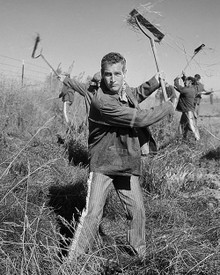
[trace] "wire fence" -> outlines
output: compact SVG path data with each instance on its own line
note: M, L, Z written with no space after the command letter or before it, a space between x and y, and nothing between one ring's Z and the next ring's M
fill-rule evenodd
M41 84L53 77L51 70L47 67L40 66L29 62L25 62L25 60L23 60L4 55L0 55L0 79L5 80L16 80L19 84L20 82L21 86L33 84Z
M15 81L18 83L20 83L21 87L29 85L42 85L46 82L52 85L53 80L54 78L54 74L50 68L34 64L34 63L27 62L24 60L0 54L0 80L6 80ZM215 94L215 97L220 97L220 90L216 90L214 94ZM79 75L78 78L82 79L84 75Z

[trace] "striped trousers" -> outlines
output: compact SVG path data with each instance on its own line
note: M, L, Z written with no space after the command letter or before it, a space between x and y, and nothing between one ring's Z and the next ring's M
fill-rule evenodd
M88 190L85 209L83 211L80 222L77 228L71 245L69 249L69 254L68 259L70 260L84 253L88 252L94 242L97 231L102 217L104 205L112 184L113 184L116 191L123 205L129 225L127 237L128 241L133 248L141 257L146 253L145 232L145 211L141 187L140 188L139 177L135 176L109 176L99 173L91 172L88 181Z

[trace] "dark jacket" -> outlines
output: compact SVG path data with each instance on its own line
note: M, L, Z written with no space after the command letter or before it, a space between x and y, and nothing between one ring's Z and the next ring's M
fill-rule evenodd
M193 111L195 110L195 106L194 101L195 103L196 90L194 85L190 87L182 86L179 83L180 78L176 78L174 81L174 86L175 86L177 91L181 94L180 95L177 106L177 111L184 112Z
M61 92L59 96L62 100L64 102L68 101L72 104L74 100L74 96L75 92L76 92L83 96L85 100L86 110L87 117L89 115L90 105L94 94L96 90L94 86L89 86L83 83L82 83L75 79L71 79L67 77L67 78L64 79L64 84ZM145 127L141 128L137 128L139 140L141 148L142 155L145 156L149 153L155 153L157 150L157 146L155 141L153 137L150 132L149 128ZM131 106L135 106L135 108L140 109L137 99L134 98L132 91L133 88L128 87L127 85L127 95L129 98L128 94L130 94L130 104ZM145 91L145 93L144 97L139 99L139 101L141 101L147 97L154 91L154 87L153 86L147 91ZM157 81L154 85L158 85Z
M139 135L140 128L144 129L145 140L151 140L151 133L144 127L149 126L163 118L166 115L173 111L173 107L170 101L149 110L141 110L137 105L158 88L159 84L155 78L152 79L136 88L132 88L126 87L126 92L128 99L128 103L121 102L118 94L112 94L107 89L104 83L102 82L100 87L93 97L90 108L89 121L89 141L90 171L102 173L108 175L122 175L126 176L135 175L140 175L141 153Z

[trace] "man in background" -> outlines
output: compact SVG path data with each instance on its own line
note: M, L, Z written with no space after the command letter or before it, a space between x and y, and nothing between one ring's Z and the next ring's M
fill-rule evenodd
M65 120L67 124L67 125L71 126L73 122L71 121L70 117L70 106L73 104L74 100L74 95L76 91L79 94L84 97L84 100L86 108L86 120L87 120L89 113L91 101L93 96L95 92L99 87L100 86L101 76L100 72L96 72L88 84L83 83L73 78L71 79L68 75L63 81L64 85L63 85L59 98L62 98L63 104L63 112Z
M202 77L198 74L197 75L196 73L194 77L196 82L195 85L196 90L195 103L194 101L195 107L195 114L197 119L199 116L200 105L202 97L202 94L206 95L205 94L207 93L205 89L203 84L200 82L201 78Z
M176 89L180 94L176 110L182 113L180 121L179 130L185 140L186 138L189 130L193 133L196 140L200 140L200 137L196 121L195 112L195 98L197 93L196 91L195 84L196 86L196 81L193 77L189 76L184 78L184 85L183 87L180 83L180 79L184 77L182 76L177 76L174 81L174 85Z

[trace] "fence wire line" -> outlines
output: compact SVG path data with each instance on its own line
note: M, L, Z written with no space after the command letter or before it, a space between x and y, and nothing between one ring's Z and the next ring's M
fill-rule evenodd
M13 77L20 78L20 80L22 76L21 72L15 71L4 69L5 70L0 70L0 76L3 77L7 78L11 78L13 74ZM43 82L45 81L47 77L50 77L50 74L46 75L47 74L43 75L35 74L28 73L28 71L26 71L24 77L25 80L31 79L34 80L41 80Z
M0 57L6 58L12 60L19 62L23 62L23 60L25 61L25 59L19 59L18 59L4 55L1 55L0 53ZM26 62L24 63L35 67L36 67L44 69L48 71L48 68L34 64L32 63Z
M46 75L50 74L48 71L48 73L40 71L33 70L26 67L25 68L25 72L26 70L29 71L35 72ZM21 67L12 65L10 64L4 63L0 63L2 65L9 66L15 68L21 69ZM6 69L1 68L0 70L5 71L9 71ZM13 72L12 70L11 72Z
M40 81L38 80L45 81L46 77L49 77L51 74L51 70L50 72L48 68L46 68L32 64L28 62L23 63L23 60L21 64L21 60L11 57L6 56L4 55L0 55L0 57L3 57L8 59L13 60L20 63L21 65L19 66L14 64L10 64L5 62L0 62L0 65L2 65L0 68L0 74L2 77L11 78L12 76L16 78L24 78L22 79L29 80L27 79L33 80ZM38 70L34 70L33 68L30 68L30 66L33 66L37 68L42 68L46 70L47 70L47 72ZM24 68L24 76L22 77L22 71ZM10 71L8 68L7 67L13 68Z

